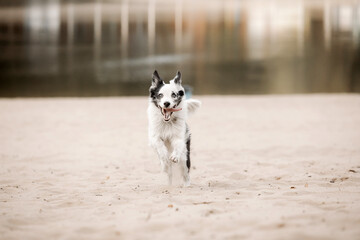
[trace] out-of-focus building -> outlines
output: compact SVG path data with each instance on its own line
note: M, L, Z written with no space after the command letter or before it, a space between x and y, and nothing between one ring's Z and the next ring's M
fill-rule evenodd
M47 2L37 1L16 1L6 4L0 4L0 41L3 54L0 61L6 65L2 70L1 76L4 89L0 95L6 95L6 87L10 91L11 82L22 83L21 76L31 82L34 77L39 85L46 79L52 79L56 88L63 87L63 91L74 91L72 95L83 88L86 92L92 86L102 87L105 95L140 94L135 88L144 87L147 83L143 80L157 67L163 67L166 75L177 70L172 68L183 68L193 85L203 94L222 93L277 93L351 91L359 89L357 64L359 64L360 4L356 1L309 1L304 0L294 1L277 0L269 1L201 1L179 0L171 1L163 0L131 1L125 0L118 2L107 1L63 2L56 0ZM223 86L224 81L231 86L227 88ZM89 95L98 95L95 90ZM49 83L45 88L52 87ZM66 82L65 88L61 82Z

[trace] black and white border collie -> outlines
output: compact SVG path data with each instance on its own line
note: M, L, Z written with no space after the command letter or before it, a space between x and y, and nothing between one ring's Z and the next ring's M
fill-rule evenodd
M184 186L190 186L190 178L189 174L191 165L190 160L190 133L186 121L189 113L193 112L200 107L201 103L200 101L192 99L186 99L185 91L181 84L181 74L178 70L176 77L167 84L161 79L157 71L155 70L152 76L152 83L150 88L149 105L147 110L149 123L149 143L157 152L161 165L162 171L167 173L169 186L172 184L172 165L177 164L179 165L184 183Z

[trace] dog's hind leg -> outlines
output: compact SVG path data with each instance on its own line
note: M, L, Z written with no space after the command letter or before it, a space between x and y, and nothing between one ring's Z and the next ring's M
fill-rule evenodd
M189 174L191 165L190 158L190 135L189 135L186 141L186 154L184 157L184 161L181 161L182 166L181 167L183 177L184 185L185 187L190 186L190 176Z
M190 148L191 136L189 135L186 141L186 164L188 171L189 173L190 171L191 166L190 155Z
M190 186L190 177L188 168L186 164L186 161L181 161L180 165L181 163L182 167L181 165L181 171L183 179L183 183L184 187L186 187Z

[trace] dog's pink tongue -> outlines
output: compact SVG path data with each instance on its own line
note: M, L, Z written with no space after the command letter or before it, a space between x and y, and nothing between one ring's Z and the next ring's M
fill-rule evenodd
M165 110L169 112L175 112L180 111L183 109L181 108L176 109L174 108L170 108Z

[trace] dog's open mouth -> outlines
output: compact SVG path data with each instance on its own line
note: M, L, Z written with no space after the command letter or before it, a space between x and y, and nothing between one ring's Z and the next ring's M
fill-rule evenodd
M172 116L173 112L181 111L183 109L181 108L162 108L160 107L161 112L164 117L165 122L166 121L169 121L171 118L171 114Z

